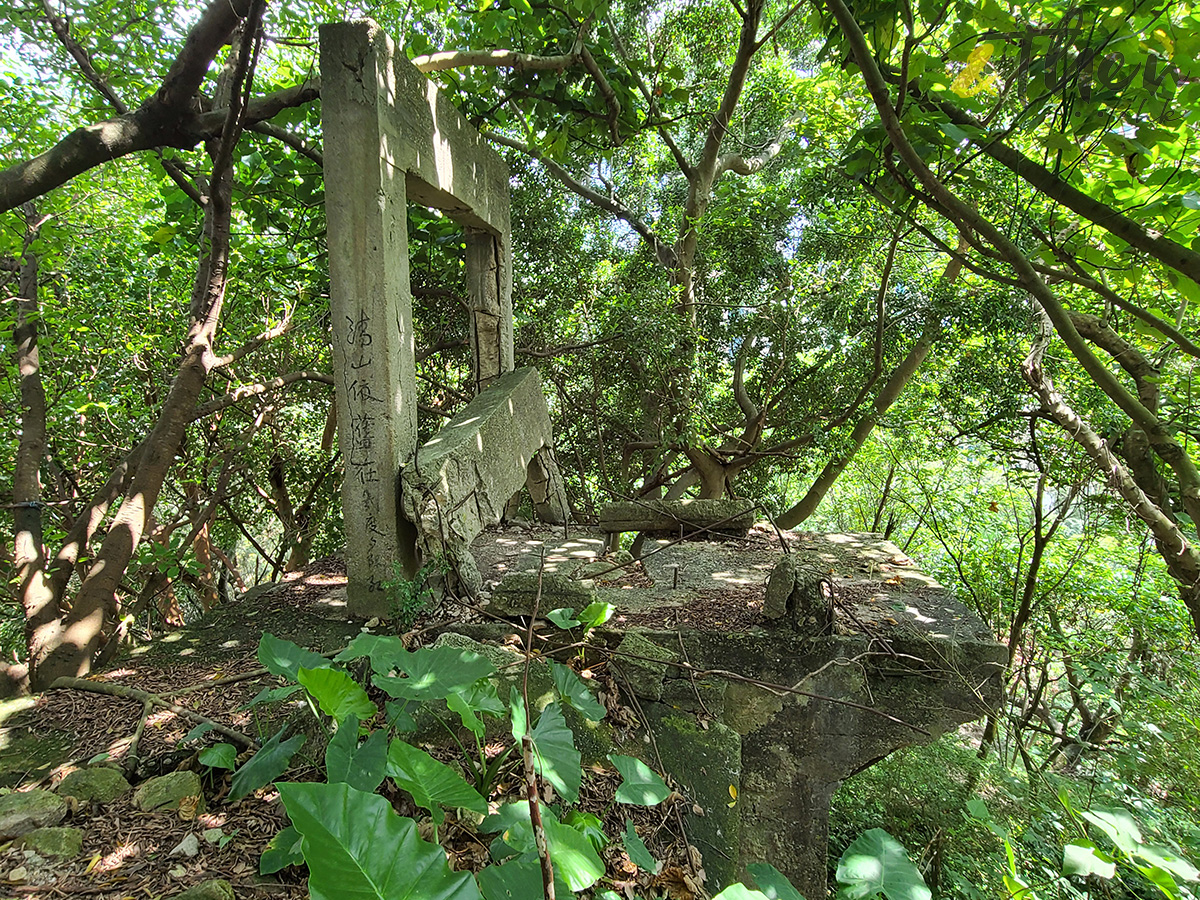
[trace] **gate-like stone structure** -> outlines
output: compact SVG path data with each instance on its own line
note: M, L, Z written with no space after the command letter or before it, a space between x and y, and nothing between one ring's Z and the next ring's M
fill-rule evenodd
M503 385L501 376L513 371L512 262L507 166L432 82L416 70L375 23L363 20L322 26L320 32L325 178L337 421L346 474L343 489L350 612L370 616L388 612L383 586L397 562L409 578L433 555L445 552L467 590L477 581L461 550L483 525L496 521L513 489L527 479L540 517L561 522L567 509L550 449L548 418L536 373ZM492 411L512 406L508 427L531 429L507 440L493 415L486 435L474 412L458 416L419 453L412 298L409 282L407 203L439 208L465 227L474 390ZM449 474L464 466L489 476L472 479ZM451 445L467 453L462 458L446 456Z

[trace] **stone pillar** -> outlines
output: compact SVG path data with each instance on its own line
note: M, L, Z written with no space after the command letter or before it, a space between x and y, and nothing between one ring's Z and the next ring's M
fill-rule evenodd
M563 524L568 521L569 511L562 477L552 450L548 447L544 447L528 463L526 485L530 495L535 514L540 521L553 524Z
M393 143L383 125L391 66L388 43L368 28L322 28L321 34L322 109L331 294L332 343L339 439L346 471L342 494L347 544L348 608L352 614L370 616L388 612L382 586L397 561L411 575L415 567L415 552L410 528L402 528L398 504L400 467L414 457L417 446L414 340L407 246L406 176L393 159Z
M486 231L468 228L466 232L466 270L471 313L471 343L476 394L494 378L514 369L512 309L511 302L511 254L510 241L506 235L498 237Z

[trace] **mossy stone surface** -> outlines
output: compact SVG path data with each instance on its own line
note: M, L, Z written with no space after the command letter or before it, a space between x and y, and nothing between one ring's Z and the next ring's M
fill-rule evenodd
M221 879L213 879L196 885L173 897L172 900L236 900L232 885L228 881Z
M90 768L77 770L68 774L57 787L57 793L61 796L68 796L84 802L109 803L131 790L131 786L118 769L106 766L95 766Z
M31 850L43 856L60 857L68 858L78 856L82 850L83 832L78 828L62 826L63 827L47 827L39 828L27 833L19 839L20 847Z
M191 797L199 797L203 800L200 778L196 773L184 771L171 773L148 780L139 786L134 796L134 804L143 811L151 811L161 809L178 809L182 800Z
M11 793L0 798L0 841L12 839L41 827L56 825L66 816L67 808L66 803L59 797L48 791L36 789L28 791Z
M646 709L647 716L652 720L658 751L664 768L679 784L684 794L694 804L692 814L687 816L688 835L701 853L708 878L707 886L714 892L739 880L740 812L736 796L741 789L741 738L735 730L717 722L710 722L706 729L700 727L695 717L670 710L656 704Z

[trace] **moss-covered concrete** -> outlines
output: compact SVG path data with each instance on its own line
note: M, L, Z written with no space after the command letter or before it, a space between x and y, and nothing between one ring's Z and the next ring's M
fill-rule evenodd
M736 732L716 721L702 728L695 717L657 704L646 704L646 712L655 734L655 743L665 771L677 782L692 806L692 811L685 817L689 840L701 851L708 879L707 886L713 893L739 879L740 817L737 801L741 783L741 740Z

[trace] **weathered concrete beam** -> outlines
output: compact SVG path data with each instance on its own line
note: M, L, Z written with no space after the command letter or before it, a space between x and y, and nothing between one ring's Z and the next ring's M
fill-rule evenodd
M486 525L500 522L507 500L526 482L529 464L541 449L550 446L552 433L547 407L536 368L522 368L496 378L433 438L418 450L415 462L402 472L402 503L407 519L416 525L418 550L426 563L444 552L457 572L461 585L472 594L482 585L468 546Z
M622 501L605 504L599 508L599 529L609 533L634 532L658 532L679 536L681 527L685 535L701 532L717 535L742 535L754 524L756 513L753 504L746 501L719 499L692 499L677 501Z

